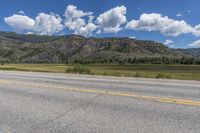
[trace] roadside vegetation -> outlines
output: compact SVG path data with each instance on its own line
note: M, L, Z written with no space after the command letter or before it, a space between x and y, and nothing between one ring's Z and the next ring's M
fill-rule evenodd
M110 76L131 77L136 77L155 78L178 79L193 80L200 80L200 65L173 65L155 64L125 65L115 65L99 64L83 65L77 64L73 65L61 64L3 64L5 65L0 65L0 70L6 70L27 71L44 72L65 73L73 73L86 74L99 75Z
M171 75L167 73L163 73L161 72L157 74L156 77L157 78L161 78L172 79L173 78L172 75Z
M67 73L72 73L85 74L90 74L90 69L88 67L81 65L76 65L72 67L68 67L66 70Z
M93 60L86 60L79 58L81 59L76 59L71 63L86 64L97 64L95 63L104 64L112 64L125 65L144 64L163 64L180 65L200 65L200 57L188 57L184 56L176 58L177 57L168 57L164 56L158 57L139 57L133 56L135 57L131 57L127 56L129 57L123 57L123 59L119 59L122 58L122 57L110 59L106 59L102 58L101 60L101 58Z

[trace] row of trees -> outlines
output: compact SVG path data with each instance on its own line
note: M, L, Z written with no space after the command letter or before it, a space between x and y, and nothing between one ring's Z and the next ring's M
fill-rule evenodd
M97 63L108 64L112 64L117 63L121 65L126 64L189 64L200 64L200 57L187 57L177 58L173 58L162 56L164 57L138 57L130 58L132 57L120 58L103 59L95 59L91 60L83 59L75 59L75 60L70 62L68 61L67 60L66 64L74 63L83 64L92 64Z
M104 58L86 59L80 59L70 60L65 58L60 60L59 63L61 63L65 62L67 64L93 64L97 63L104 64L118 64L122 65L127 64L189 64L187 65L193 64L200 65L200 57L189 57L173 58L162 56L164 57L127 57L121 58L123 57L108 58ZM12 61L0 60L0 64L3 65L5 63L20 63L20 61L14 62ZM47 62L32 62L35 63L49 63ZM52 61L51 63L53 63Z

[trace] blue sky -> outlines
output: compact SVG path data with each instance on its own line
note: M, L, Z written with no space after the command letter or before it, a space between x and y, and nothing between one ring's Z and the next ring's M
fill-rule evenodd
M0 0L0 31L11 31L28 34L46 34L50 35L67 34L80 34L88 37L92 36L97 37L129 37L139 39L146 39L161 42L170 47L179 48L183 48L200 47L200 15L199 17L200 8L199 10L200 0L41 0Z

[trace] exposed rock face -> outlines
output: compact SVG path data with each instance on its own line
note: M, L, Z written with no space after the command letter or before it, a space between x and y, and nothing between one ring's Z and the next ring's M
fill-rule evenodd
M189 49L179 49L180 52L187 54L189 54L196 57L200 57L200 48L193 48Z
M174 57L191 56L181 52L181 51L169 48L160 43L155 42L151 41L144 41L126 38L85 38L81 36L74 35L62 36L50 36L28 35L22 35L13 33L5 32L0 32L0 60L3 60L7 62L18 63L58 63L73 62L77 60L81 60L93 62L104 60L125 60L126 58L143 57L163 57L161 56L170 57Z

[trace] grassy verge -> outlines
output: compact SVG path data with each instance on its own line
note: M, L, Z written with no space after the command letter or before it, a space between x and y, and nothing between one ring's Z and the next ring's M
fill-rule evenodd
M77 65L54 64L3 64L5 65L0 65L0 69L3 70L7 70L26 71L45 72L66 73L66 72L71 73L96 74L95 75L115 76L128 77L136 77L155 78L159 78L176 79L195 80L199 80L200 82L200 66L198 65L120 65L104 65L100 64L80 66L78 68Z

